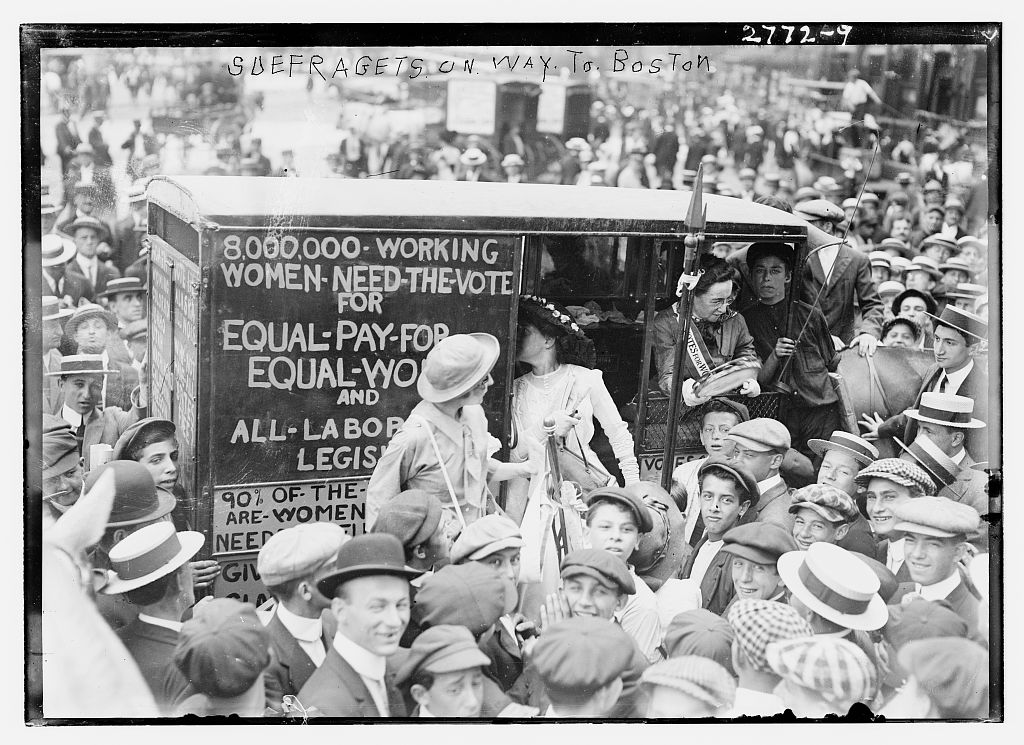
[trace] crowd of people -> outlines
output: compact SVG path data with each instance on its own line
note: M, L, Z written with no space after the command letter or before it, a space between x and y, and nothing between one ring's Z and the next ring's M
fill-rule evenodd
M148 415L146 179L160 170L160 141L137 122L119 173L98 125L83 140L70 108L55 98L63 204L42 195L43 706L53 717L162 716L500 718L733 718L784 713L813 718L868 711L896 719L968 719L989 717L989 551L988 433L988 227L967 208L976 194L947 167L958 148L908 162L887 194L873 194L826 175L798 185L808 142L824 148L814 113L779 118L741 106L726 92L686 109L654 114L596 102L588 136L569 139L535 180L568 185L688 189L699 167L706 190L789 212L835 240L809 257L801 276L791 247L769 243L712 246L690 291L693 347L676 370L679 303L653 318L655 385L699 414L703 456L674 468L670 491L641 478L633 437L594 364L593 343L558 299L522 295L514 356L526 371L513 382L511 412L516 440L502 463L482 406L502 344L495 337L465 329L437 343L422 363L415 405L381 457L367 486L365 533L350 535L333 523L296 524L272 535L258 552L257 571L270 600L261 607L208 594L221 565L196 558L210 537L189 521L192 496L179 484L176 423ZM525 181L527 151L516 131L494 144L443 132L439 146L374 149L349 131L334 157L340 174L357 177L379 166L401 178ZM831 372L845 347L870 358L880 346L927 352L934 357L911 408L888 418L865 413L857 433L844 431ZM225 144L218 173L297 176L287 152L276 170L256 137ZM701 396L702 369L741 360L751 371L734 396ZM776 388L782 380L790 394L778 420L752 416L742 400ZM550 484L550 441L558 442L565 483ZM800 333L794 339L780 313L792 294ZM594 452L596 423L610 442L611 459ZM131 184L124 215L117 183Z

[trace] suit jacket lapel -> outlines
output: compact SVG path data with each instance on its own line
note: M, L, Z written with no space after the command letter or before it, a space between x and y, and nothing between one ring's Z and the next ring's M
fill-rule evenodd
M761 496L758 502L756 511L758 515L772 502L783 494L788 493L788 488L784 482L773 487Z
M819 287L825 284L825 277L819 253L814 259L807 262L809 266L812 277L817 282Z
M337 651L332 644L323 663L338 680L340 689L351 697L358 708L371 710L365 715L372 716L379 716L374 700L362 678L352 667Z
M306 652L299 644L297 639L283 626L275 611L275 613L267 627L268 632L280 647L283 653L278 661L286 669L288 677L292 682L296 689L300 689L316 669L316 665ZM303 683L297 683L299 679ZM329 645L324 648L329 649Z
M853 249L841 244L835 262L833 266L829 283L830 288L836 286L842 276L853 260Z

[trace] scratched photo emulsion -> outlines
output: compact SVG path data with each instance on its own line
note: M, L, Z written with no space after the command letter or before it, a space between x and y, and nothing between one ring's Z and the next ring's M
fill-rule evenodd
M373 28L226 27L213 47L199 28L22 26L25 350L26 722L37 724L355 719L552 722L1003 721L1000 322L1001 24L777 24L469 27L478 46L446 46L433 26L418 45L388 46Z

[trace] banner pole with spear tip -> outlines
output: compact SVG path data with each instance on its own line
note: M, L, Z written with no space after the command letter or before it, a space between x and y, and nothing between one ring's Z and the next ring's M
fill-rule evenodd
M661 484L666 491L670 491L677 435L677 420L683 382L682 375L682 364L692 323L691 312L693 291L700 274L694 272L698 265L699 250L703 242L706 219L706 209L703 204L702 193L703 165L699 165L696 175L688 213L684 221L685 226L683 267L680 282L685 288L679 298L677 314L679 325L676 341L672 385L667 417L667 430L663 453Z

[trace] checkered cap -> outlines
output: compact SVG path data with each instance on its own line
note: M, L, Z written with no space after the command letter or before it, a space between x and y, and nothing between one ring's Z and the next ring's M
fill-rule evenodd
M866 468L860 471L854 480L858 486L866 487L872 478L882 478L906 487L920 489L924 495L934 495L935 486L932 480L924 470L915 464L898 458L884 458L876 461Z
M759 599L743 599L733 603L728 612L727 620L736 632L736 640L756 671L769 671L765 655L766 648L770 643L811 636L813 631L805 619L800 616L792 607L782 603Z
M866 655L856 644L841 638L822 636L814 636L806 638L786 640L769 644L764 652L771 670L785 679L816 692L844 714L853 703L869 701L875 695L877 675L875 668Z
M852 522L859 514L856 505L851 497L845 492L827 484L813 484L800 488L791 494L792 504L788 511L793 513L804 507L809 507L827 520L834 523L845 522Z
M715 707L732 706L735 699L736 682L723 666L708 658L690 655L669 659L650 666L642 673L641 682L646 684L662 686L679 690Z

